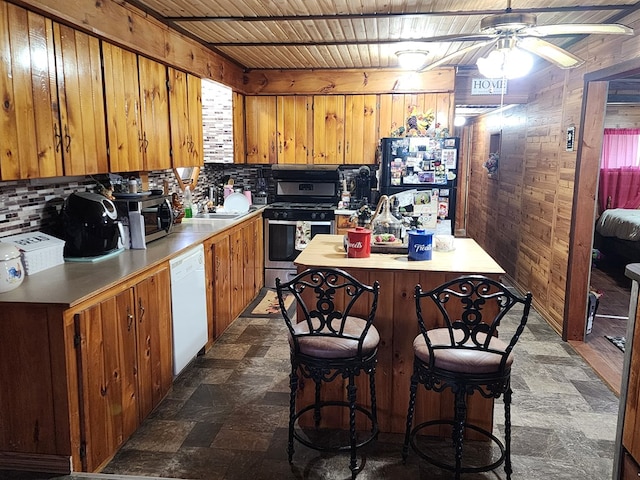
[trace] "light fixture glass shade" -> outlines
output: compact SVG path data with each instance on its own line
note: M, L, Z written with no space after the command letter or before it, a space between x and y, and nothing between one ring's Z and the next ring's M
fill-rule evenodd
M398 59L398 63L401 68L407 70L418 70L425 64L428 52L423 50L403 50L395 52Z
M487 78L503 78L512 79L521 77L527 75L533 66L533 58L529 53L516 47L510 48L502 48L493 50L486 58L479 58L476 63L480 73Z

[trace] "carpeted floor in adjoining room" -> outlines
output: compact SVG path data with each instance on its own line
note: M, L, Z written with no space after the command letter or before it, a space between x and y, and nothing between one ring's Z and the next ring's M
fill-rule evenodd
M279 318L239 318L204 356L198 358L176 381L168 396L104 469L100 478L106 474L216 480L349 479L348 454L322 454L297 444L292 467L288 464L286 451L287 435L289 354L284 324ZM517 347L512 379L514 393L512 410L514 479L527 480L604 479L611 478L618 400L577 354L536 313L532 315ZM450 474L427 464L411 453L405 466L401 460L402 435L381 434L376 444L361 450L367 462L358 480L413 479L427 480L450 479ZM501 466L496 472L463 475L463 480L507 478ZM503 403L498 399L495 409L495 431L501 438L503 429ZM515 327L508 319L502 329L505 333Z

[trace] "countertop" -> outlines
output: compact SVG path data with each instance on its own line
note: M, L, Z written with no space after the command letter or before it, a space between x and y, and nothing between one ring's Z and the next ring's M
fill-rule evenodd
M455 250L447 252L432 251L432 260L426 261L409 261L406 254L393 254L373 253L367 258L348 258L343 247L343 235L316 235L297 258L294 264L308 267L321 266L340 268L359 268L371 270L390 270L421 271L467 273L472 272L501 275L505 273L498 263L471 238L454 238Z
M173 230L169 235L148 244L146 250L125 250L116 256L94 263L68 262L25 277L23 283L16 289L0 294L0 303L23 303L54 304L71 307L122 282L146 269L153 267L204 241L210 237L261 214L265 206L261 207L237 219L183 219L182 223L175 225Z

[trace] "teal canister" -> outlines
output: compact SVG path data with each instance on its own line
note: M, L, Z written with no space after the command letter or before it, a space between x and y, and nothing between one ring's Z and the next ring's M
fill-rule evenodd
M416 230L411 230L407 232L409 237L408 244L408 259L418 261L431 260L432 256L433 234L422 229L418 229Z

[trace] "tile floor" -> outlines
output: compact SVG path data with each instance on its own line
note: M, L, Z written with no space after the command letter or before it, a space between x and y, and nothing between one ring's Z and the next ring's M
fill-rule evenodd
M297 444L293 465L288 464L286 454L289 358L283 323L278 318L238 318L206 355L200 357L177 379L171 392L100 474L59 477L68 479L113 478L139 476L219 480L350 479L347 454L321 454ZM512 410L514 479L610 479L612 470L618 400L589 367L536 313L532 313L527 327L517 347L517 357L511 374L514 393ZM405 466L401 460L401 435L381 434L376 443L361 450L366 463L357 479L452 479L450 474L427 464L411 453ZM505 479L501 466L496 472L463 475L463 479ZM496 434L500 437L503 427L503 403L498 399L495 414ZM505 333L512 328L508 320L502 328Z

